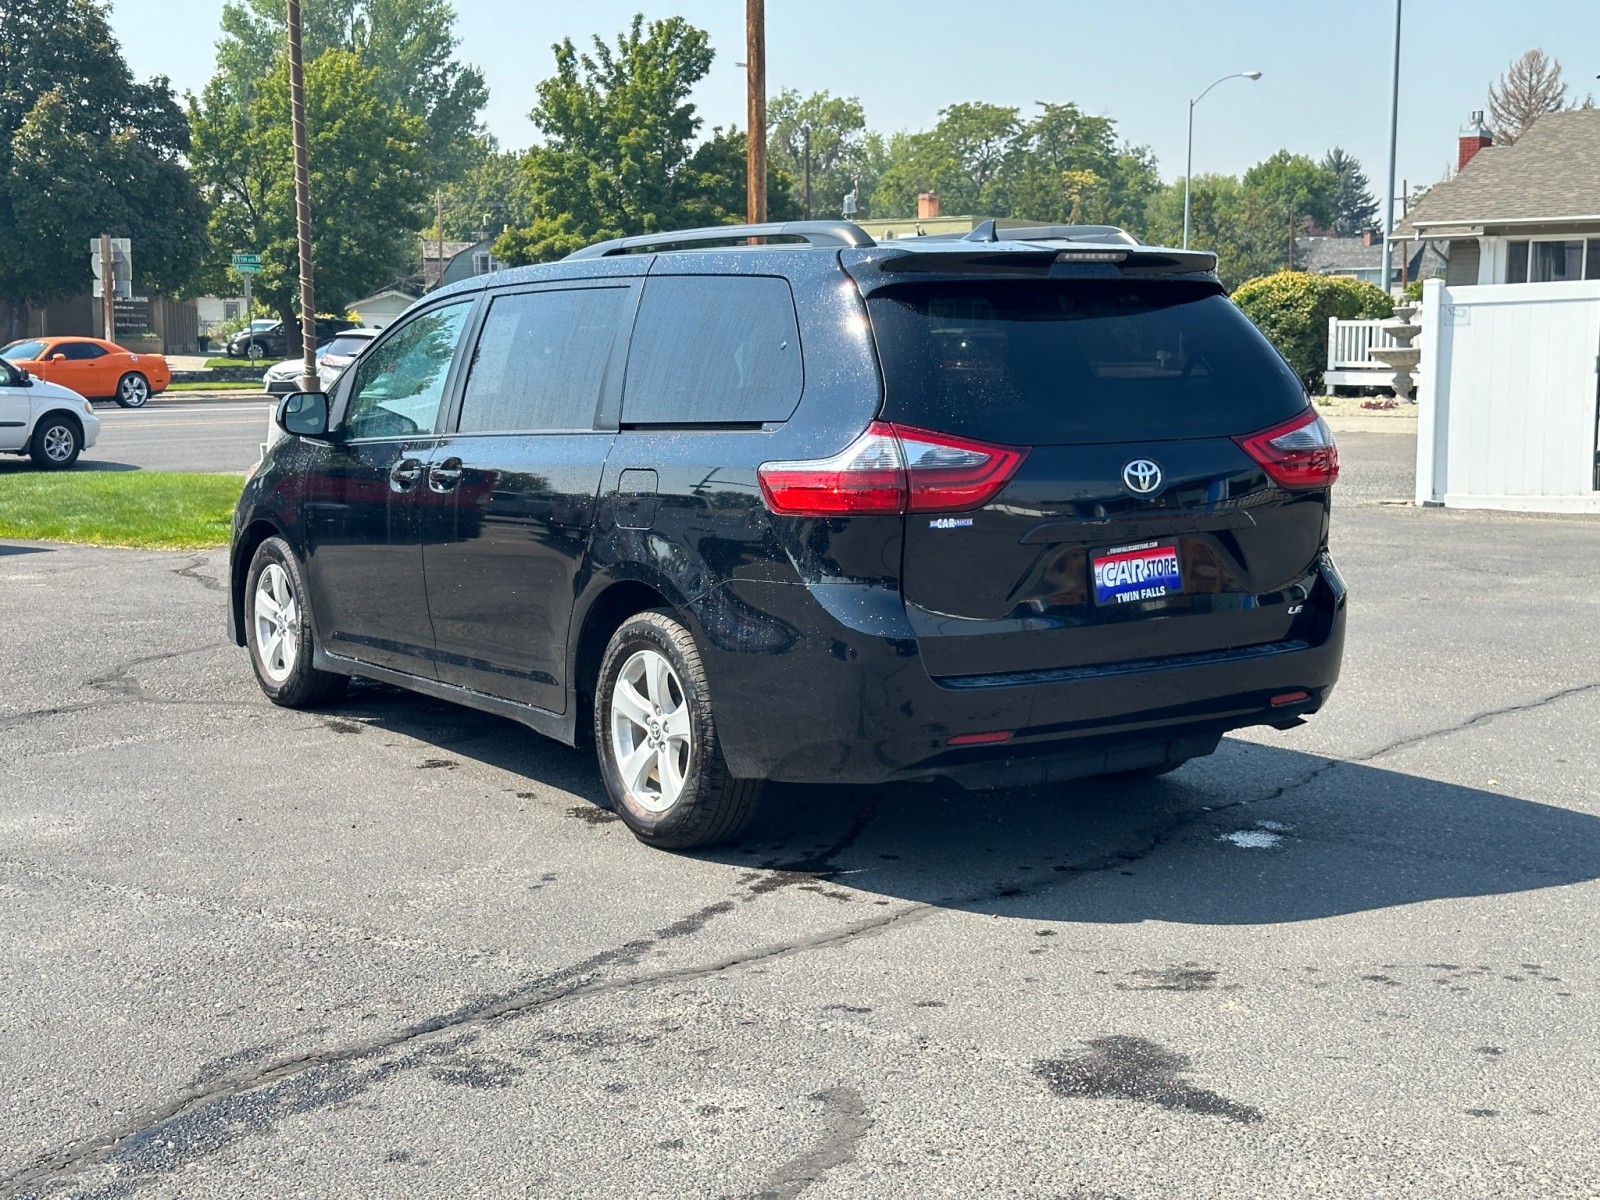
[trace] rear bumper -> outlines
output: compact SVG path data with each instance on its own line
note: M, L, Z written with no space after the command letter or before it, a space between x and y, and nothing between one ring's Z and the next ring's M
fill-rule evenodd
M928 676L896 592L853 585L812 585L734 581L693 607L725 755L735 775L797 782L867 783L946 776L977 788L1079 777L1208 754L1224 732L1253 725L1290 726L1322 707L1338 678L1343 649L1346 591L1331 561L1323 560L1313 597L1315 618L1303 636L1265 645L1093 667L938 680ZM1002 745L951 747L954 735L1010 732ZM1273 698L1304 691L1305 699L1273 706Z

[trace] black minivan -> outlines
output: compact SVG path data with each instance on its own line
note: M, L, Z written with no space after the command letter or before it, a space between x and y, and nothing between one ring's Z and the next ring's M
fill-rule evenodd
M277 412L283 431L239 499L232 540L230 627L270 699L287 707L328 704L356 674L504 715L571 745L591 736L615 811L644 842L681 849L732 839L749 821L764 780L867 783L947 776L973 787L1158 775L1214 750L1222 733L1250 725L1292 728L1326 701L1340 669L1347 590L1327 551L1337 449L1293 371L1224 294L1210 254L1147 247L1112 227L977 228L969 236L876 242L852 223L810 222L649 235L592 246L560 262L481 276L430 294L377 338L329 395L292 394Z

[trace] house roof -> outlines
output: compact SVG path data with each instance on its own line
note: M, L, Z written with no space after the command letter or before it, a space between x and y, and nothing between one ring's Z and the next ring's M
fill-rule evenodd
M442 243L443 261L449 261L459 254L480 244L476 242L446 240ZM430 237L424 236L422 240L423 260L427 262L437 262L440 258L441 243Z
M380 290L372 294L350 302L346 305L346 309L359 309L363 304L370 305L372 302L391 298L401 300L408 304L418 298L418 294L408 289L391 286Z
M1456 176L1433 187L1396 229L1399 236L1425 235L1441 226L1474 226L1590 219L1600 223L1600 110L1576 110L1542 115L1516 142L1508 146L1490 146L1478 152Z
M1311 273L1332 274L1354 271L1380 271L1383 260L1381 237L1372 245L1363 245L1363 238L1311 237L1296 239L1297 267ZM1426 246L1414 246L1407 256L1406 270L1409 277L1416 278L1443 271L1444 260L1430 244ZM1392 270L1400 268L1400 252L1396 248Z

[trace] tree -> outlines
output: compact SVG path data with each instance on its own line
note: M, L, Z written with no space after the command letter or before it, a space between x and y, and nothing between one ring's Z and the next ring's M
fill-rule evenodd
M1393 312L1393 301L1383 289L1363 281L1299 272L1283 271L1248 281L1233 292L1234 301L1281 352L1310 392L1320 388L1326 363L1329 318L1354 319L1388 318Z
M480 70L456 61L455 10L450 0L318 0L303 7L303 53L308 63L332 48L355 54L361 66L371 71L375 94L387 109L397 104L425 123L424 172L430 187L457 180L479 161L476 139L483 133L478 116L487 101L487 90ZM218 72L240 102L248 102L252 90L275 70L287 44L283 0L227 0L223 7L222 37L217 46Z
M785 89L768 104L768 168L781 170L796 181L803 181L805 156L805 128L810 128L812 212L816 215L840 213L842 197L860 181L864 191L870 192L876 181L864 111L856 97L835 97L824 91L803 97L796 89ZM803 203L803 186L795 195Z
M457 181L443 187L444 234L448 239L476 241L485 230L493 237L507 228L524 226L532 222L536 214L529 177L523 166L523 153L501 150L492 135L483 134L476 138L471 148L473 160Z
M1274 155L1249 169L1243 177L1244 188L1254 201L1279 219L1288 261L1292 266L1294 239L1300 236L1305 218L1325 227L1332 222L1333 200L1339 183L1334 172L1312 161L1309 157L1281 150Z
M1085 223L1140 226L1147 202L1160 185L1153 159L1147 149L1118 143L1113 119L1085 114L1074 103L1043 104L1039 116L1022 127L1012 144L1004 172L1005 184L995 190L1007 210L1002 214L1054 223Z
M1488 97L1490 121L1495 144L1512 145L1543 113L1560 111L1564 108L1568 89L1561 77L1562 71L1559 61L1550 58L1540 49L1530 49L1517 59L1489 90Z
M182 159L191 145L188 124L165 77L136 84L109 29L104 6L91 0L9 0L0 28L0 248L0 307L13 310L0 333L16 333L24 306L83 292L90 288L89 242L102 231L134 239L135 286L180 292L195 274L204 246L205 212Z
M1019 109L983 103L958 103L941 110L939 123L930 131L895 135L888 144L887 163L873 193L874 214L885 217L915 214L917 194L932 190L940 195L941 209L948 214L999 212L1005 202L999 179L1022 128Z
M1268 210L1261 198L1250 193L1235 176L1208 174L1193 177L1191 191L1191 244L1198 249L1210 250L1218 254L1218 274L1225 286L1234 287L1251 278L1278 270L1285 262L1283 227L1279 214ZM1158 245L1179 246L1183 228L1184 184L1181 179L1159 189L1147 202L1144 223L1132 226L1147 241Z
M1362 170L1359 161L1338 147L1330 149L1320 165L1335 175L1337 182L1330 204L1333 229L1340 237L1354 237L1375 226L1380 207L1370 190L1369 180Z
M528 225L508 231L496 242L496 255L511 263L550 261L598 239L745 219L744 135L715 129L708 142L695 144L703 120L687 97L708 71L713 57L707 33L676 17L650 23L637 16L613 46L596 35L591 53L580 53L569 38L554 46L557 73L536 85L536 104L530 115L546 140L529 151L525 159L535 217ZM776 219L795 212L788 176L782 170L768 173L769 213Z
M396 277L415 258L415 232L423 223L426 126L421 119L379 98L375 72L350 51L327 50L306 64L305 75L313 247L318 297L330 311ZM211 237L220 258L231 248L251 249L263 257L256 293L288 323L298 300L298 264L287 63L280 63L245 107L236 103L224 74L215 76L198 102L191 100L194 166L212 204ZM221 261L213 260L213 275L221 275Z

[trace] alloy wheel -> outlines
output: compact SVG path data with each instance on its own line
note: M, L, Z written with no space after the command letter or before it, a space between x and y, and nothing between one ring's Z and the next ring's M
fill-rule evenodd
M273 684L281 685L293 672L298 654L299 616L297 599L288 573L280 563L270 562L258 576L253 599L253 615L259 657L263 671Z
M149 400L150 390L149 383L140 375L128 375L123 378L120 387L120 398L125 405L131 407L141 407Z
M650 813L664 813L678 801L686 786L692 751L691 714L683 685L670 661L656 649L641 649L628 658L616 678L612 693L610 732L612 753L623 786L633 801Z
M49 427L44 431L42 443L44 455L54 463L65 463L71 458L76 445L75 436L71 428L64 424L57 424Z

